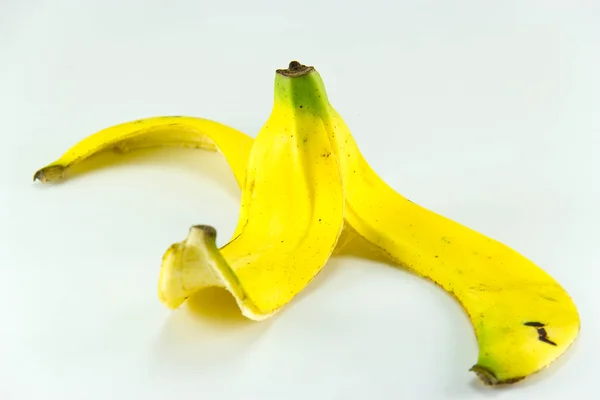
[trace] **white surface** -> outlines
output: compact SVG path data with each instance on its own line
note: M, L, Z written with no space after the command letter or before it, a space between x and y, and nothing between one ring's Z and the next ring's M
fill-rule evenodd
M592 398L597 380L599 323L598 168L600 125L600 6L592 1L399 1L300 1L295 7L284 1L207 2L191 1L3 1L0 6L0 103L2 114L0 316L0 399L381 399L543 399ZM225 122L254 136L270 112L274 71L294 59L317 67L325 81L331 101L346 119L369 162L393 187L417 202L501 240L519 250L550 272L573 296L582 316L582 330L576 345L552 367L518 385L497 390L482 387L468 370L475 363L478 349L468 319L456 302L435 285L388 266L352 259L333 259L321 275L277 317L260 324L244 321L227 295L191 310L170 312L157 301L156 286L161 256L168 245L183 238L191 224L207 223L218 227L220 245L234 232L239 192L224 159L215 154L181 151L143 152L115 159L119 163L50 187L31 182L32 174L86 135L120 122L156 115L196 115Z

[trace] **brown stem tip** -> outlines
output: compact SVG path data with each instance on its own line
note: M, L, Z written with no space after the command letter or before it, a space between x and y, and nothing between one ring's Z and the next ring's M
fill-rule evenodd
M39 180L44 183L57 181L63 178L65 168L61 165L54 165L52 166L45 167L39 170L34 174L33 181Z
M275 73L288 77L299 77L304 76L308 74L314 70L314 66L307 66L302 64L297 61L291 61L287 69L277 69Z
M216 240L217 233L215 228L211 226L207 225L195 225L190 228L192 229L199 230L203 232L206 237L212 240Z
M524 377L519 377L502 380L499 380L496 376L493 371L486 367L476 364L469 370L475 373L480 380L487 386L491 386L511 384L518 382L524 379Z

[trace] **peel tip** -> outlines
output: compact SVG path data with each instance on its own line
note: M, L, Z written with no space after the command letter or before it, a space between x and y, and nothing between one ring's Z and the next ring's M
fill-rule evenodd
M299 62L294 60L290 62L287 69L276 69L276 73L289 78L305 76L316 69L312 66L308 66L304 65Z
M498 384L498 380L494 373L486 367L477 364L471 367L469 371L474 372L479 379L484 385L489 386L493 386Z
M493 371L488 368L478 364L471 367L469 371L474 372L482 383L487 386L496 386L501 385L512 384L520 381L524 379L525 377L510 378L503 380L498 379L496 375Z
M39 181L43 183L46 183L58 181L62 179L64 175L65 167L61 165L51 165L40 169L36 171L33 177L33 181Z
M33 182L38 181L45 183L46 181L43 168L42 170L41 168L40 170L36 171L33 177Z
M193 231L201 231L206 238L211 240L214 241L216 240L217 233L216 229L212 226L208 225L195 225L191 227L192 232Z

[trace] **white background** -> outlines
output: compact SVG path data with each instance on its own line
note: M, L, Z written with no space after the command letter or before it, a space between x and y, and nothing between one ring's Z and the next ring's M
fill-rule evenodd
M592 1L236 1L2 1L0 7L0 134L2 140L0 174L0 399L443 399L542 399L593 398L596 391L600 334L598 181L600 138L600 3ZM110 158L111 167L90 171L54 187L32 182L32 174L88 134L121 122L157 115L192 115L218 120L255 136L271 110L274 70L295 59L316 67L324 78L331 102L345 118L370 164L389 184L414 201L511 245L551 273L570 292L581 312L582 329L576 344L550 368L514 386L497 389L484 388L468 370L477 360L477 346L468 318L455 301L437 286L395 268L349 257L332 259L318 278L277 316L259 324L244 320L228 295L211 291L191 306L171 313L159 301L155 292L161 258L168 245L184 238L190 225L204 223L218 227L220 245L230 237L236 221L239 191L224 159L218 154L187 150L148 151Z

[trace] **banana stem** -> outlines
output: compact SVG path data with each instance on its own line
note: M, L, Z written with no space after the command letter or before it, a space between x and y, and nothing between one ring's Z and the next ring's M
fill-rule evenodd
M277 69L276 72L281 75L292 78L293 77L299 77L307 75L314 70L314 67L308 66L302 64L297 61L291 61L287 69Z

